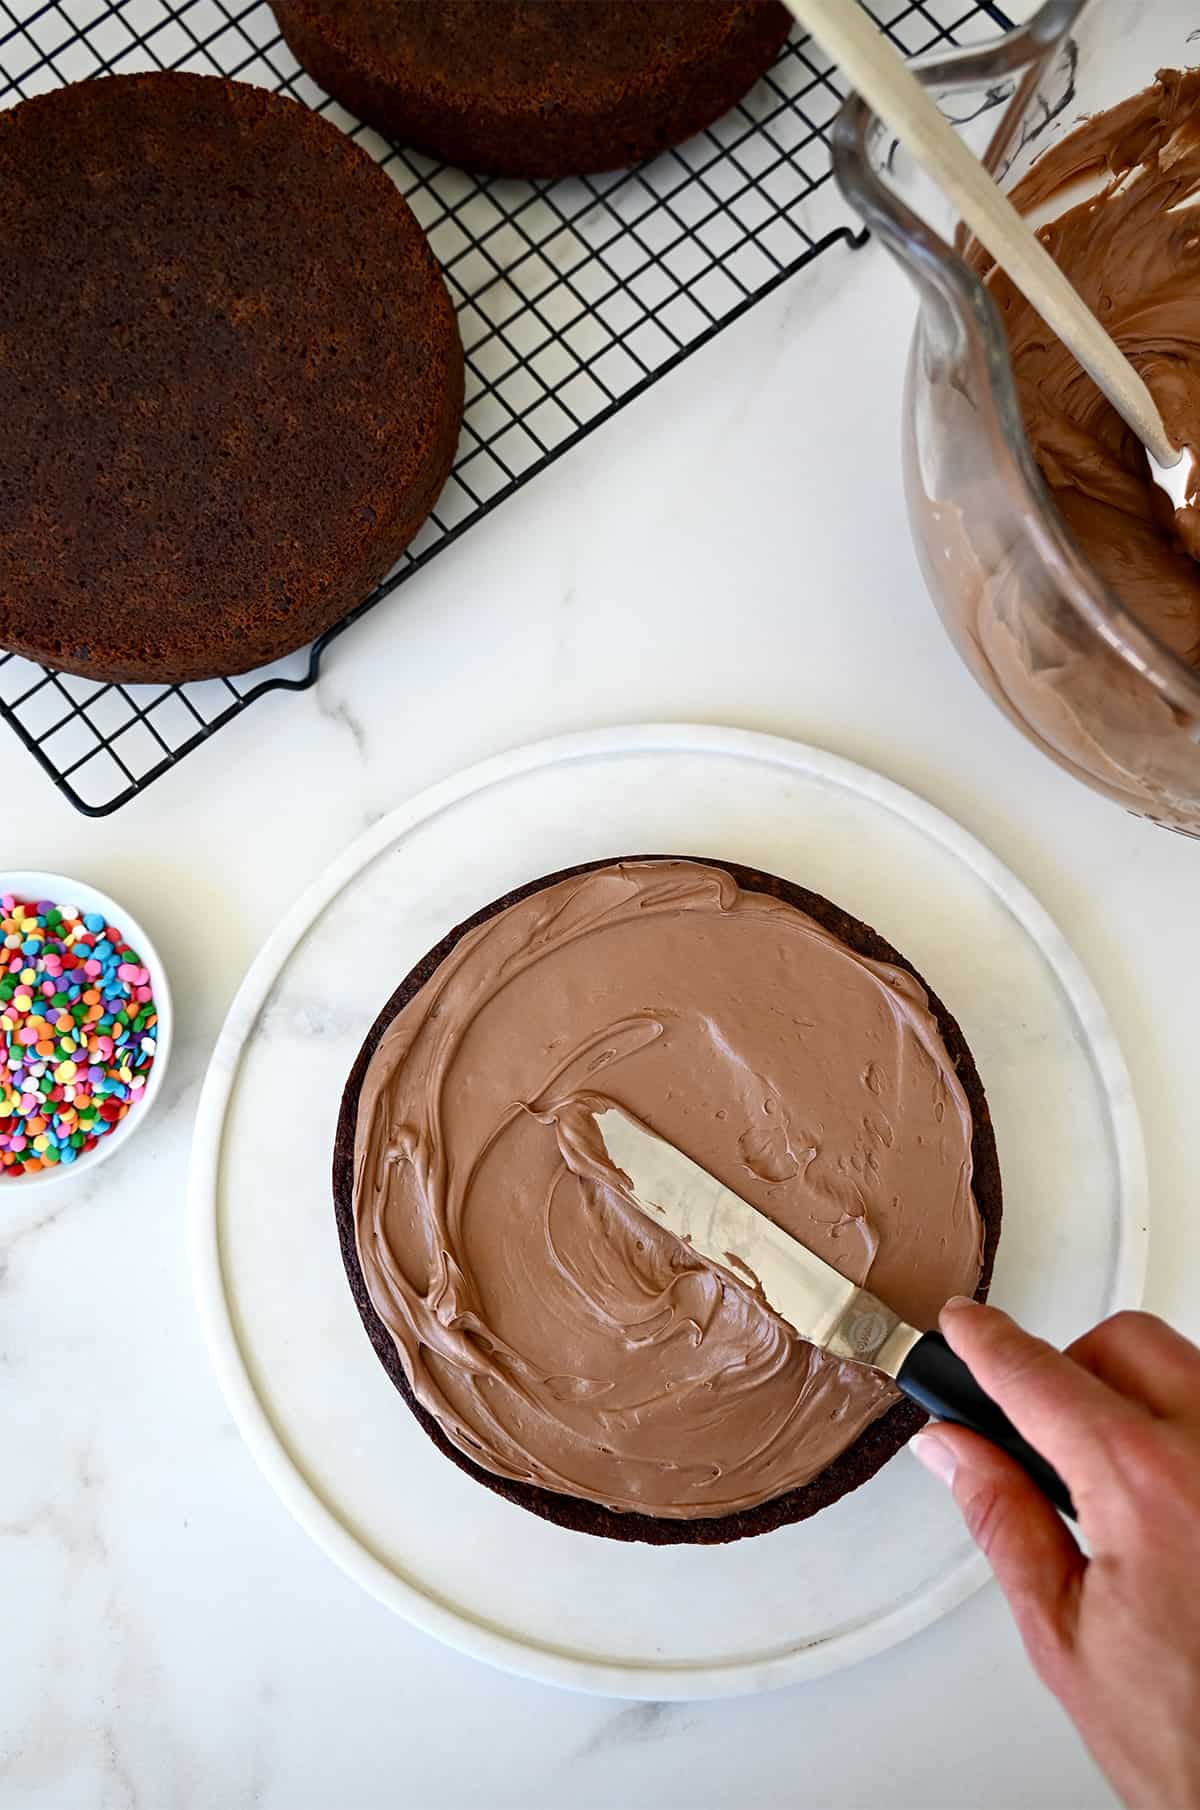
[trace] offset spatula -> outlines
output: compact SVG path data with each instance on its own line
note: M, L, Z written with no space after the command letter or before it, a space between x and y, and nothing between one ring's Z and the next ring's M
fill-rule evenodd
M594 1115L611 1163L629 1179L628 1199L641 1211L742 1284L756 1284L770 1309L810 1342L838 1358L873 1366L893 1378L906 1395L936 1418L962 1425L986 1437L1016 1460L1059 1511L1073 1519L1075 1512L1067 1485L1050 1464L1024 1440L999 1406L984 1392L938 1332L920 1332L904 1322L876 1297L852 1283L670 1144L643 1129L615 1107Z

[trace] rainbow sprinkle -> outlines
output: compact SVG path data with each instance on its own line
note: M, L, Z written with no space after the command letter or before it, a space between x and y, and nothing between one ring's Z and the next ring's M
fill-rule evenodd
M155 1056L157 1016L148 970L105 917L46 900L25 902L5 893L0 896L0 1181L74 1162L98 1145L142 1098Z

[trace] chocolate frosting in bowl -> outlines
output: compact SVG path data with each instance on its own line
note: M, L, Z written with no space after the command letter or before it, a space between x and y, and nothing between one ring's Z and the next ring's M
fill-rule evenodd
M879 1374L825 1358L770 1315L747 1289L705 1265L565 1154L555 1119L580 1098L617 1104L686 1152L857 1282L866 1282L909 1319L929 1326L946 1295L977 1287L984 1235L972 1194L972 1113L922 986L906 970L859 955L794 907L699 863L648 860L592 869L530 893L464 935L382 1033L358 1094L353 1207L358 1260L372 1306L393 1341L414 1394L458 1450L491 1473L614 1509L682 1520L719 1516L769 1500L813 1478L898 1399Z
M1037 160L1011 196L1022 213L1039 209L1078 183L1102 181L1101 189L1038 230L1052 256L1147 383L1174 444L1200 450L1200 71L1162 71L1151 88L1089 120ZM1183 659L1200 666L1200 518L1194 477L1187 508L1176 516L1165 493L1153 482L1141 443L1003 272L993 270L989 284L1005 323L1021 408L1034 454L1068 527L1095 568L1137 618Z

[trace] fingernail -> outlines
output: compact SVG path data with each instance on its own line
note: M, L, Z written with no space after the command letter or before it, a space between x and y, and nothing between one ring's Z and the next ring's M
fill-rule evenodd
M952 1484L957 1466L957 1459L951 1446L932 1432L919 1432L910 1443L910 1448L921 1464L949 1488Z
M957 1310L964 1308L969 1308L979 1305L972 1298L964 1295L953 1295L944 1303L943 1312L948 1309Z

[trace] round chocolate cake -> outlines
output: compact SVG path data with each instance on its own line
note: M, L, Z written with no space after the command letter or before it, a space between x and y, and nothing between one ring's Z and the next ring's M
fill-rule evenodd
M790 16L776 0L273 0L282 36L306 70L334 97L397 143L468 169L526 178L549 178L628 167L700 131L734 104L770 66L789 31Z
M6 250L0 293L0 647L94 679L175 682L243 672L303 646L361 602L401 553L434 504L455 452L463 395L462 350L446 286L415 219L388 176L337 128L290 100L223 78L164 73L100 78L53 91L0 113L0 239Z
M709 1265L640 1212L583 1157L587 1116L614 1104L669 1141L849 1277L925 1328L951 1293L986 1294L1001 1222L1001 1182L984 1090L958 1025L905 959L869 928L806 888L731 863L647 856L568 869L504 896L453 931L410 972L381 1012L352 1069L341 1105L332 1173L345 1270L371 1344L422 1427L448 1457L485 1486L555 1523L594 1534L659 1543L728 1541L806 1518L868 1480L924 1420L882 1374L829 1357L775 1318L737 1276Z

